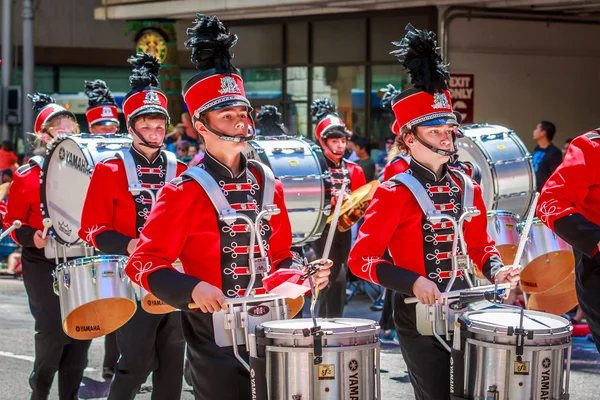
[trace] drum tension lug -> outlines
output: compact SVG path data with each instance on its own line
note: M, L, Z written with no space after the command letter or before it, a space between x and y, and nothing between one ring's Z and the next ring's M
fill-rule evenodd
M313 336L313 343L314 355L313 364L318 365L322 363L322 337L324 333L320 326L314 326L310 328L303 328L302 331L304 337Z

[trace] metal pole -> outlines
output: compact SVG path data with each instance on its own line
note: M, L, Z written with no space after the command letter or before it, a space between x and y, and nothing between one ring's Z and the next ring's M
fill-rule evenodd
M23 3L23 89L23 122L22 126L24 143L26 147L26 152L31 151L30 142L27 136L27 132L33 132L33 111L29 100L26 94L31 94L35 92L34 69L34 9L33 0L24 0Z
M5 96L7 87L11 84L12 64L12 22L12 0L3 0L2 3L2 105L0 109L1 124L2 130L2 140L6 140L9 139L9 128L6 123L6 113L7 103Z

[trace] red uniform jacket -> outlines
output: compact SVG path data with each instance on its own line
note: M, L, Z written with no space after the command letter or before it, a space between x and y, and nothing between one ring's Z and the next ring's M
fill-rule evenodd
M385 167L383 173L383 180L384 182L405 171L409 168L410 157L402 154L398 154L393 157L390 161Z
M597 256L598 250L597 245L600 240L600 134L600 129L580 136L572 141L563 162L555 171L547 181L541 193L537 207L537 215L541 221L578 251L589 257Z
M248 273L248 253L253 250L258 258L258 246L249 250L249 233L245 223L239 218L232 227L219 220L215 209L205 190L189 177L183 177L164 187L141 235L140 240L126 267L126 272L134 282L148 290L167 303L179 308L186 308L191 299L191 292L198 282L205 281L219 288L229 297L243 296L250 277ZM247 167L246 160L242 157L243 167L240 175L234 176L232 171L207 152L199 168L205 169L221 187L222 192L233 208L254 220L261 208L261 179L259 174ZM293 260L290 250L292 235L290 223L283 197L283 184L276 180L274 202L281 212L261 224L261 235L273 269L292 266ZM180 258L185 274L178 273L171 264ZM257 277L255 287L258 294L263 293L261 278Z
M113 156L96 165L94 169L83 207L79 237L105 254L116 254L127 255L127 245L131 239L139 237L139 233L145 222L151 207L151 201L148 194L143 192L135 196L128 190L129 186L123 161ZM165 184L166 164L166 157L163 153L151 163L132 146L130 152L135 160L141 184L151 185L155 193ZM185 164L178 161L176 177L188 168Z
M31 248L36 250L33 240L33 236L37 230L43 230L43 226L42 222L43 218L40 205L40 175L41 169L38 165L32 164L27 164L20 167L14 175L8 194L9 201L7 205L7 211L3 223L5 229L9 228L16 220L21 221L22 227L16 230L11 233L11 238L25 248Z
M413 195L405 186L390 181L381 185L376 191L373 199L367 211L356 242L350 254L348 265L355 275L407 295L411 295L414 282L419 276L424 276L438 284L440 290L444 290L449 279L452 266L450 258L454 231L448 222L433 225L429 223ZM495 244L486 232L487 224L486 212L479 185L475 185L474 206L480 210L481 214L464 224L464 233L468 248L468 256L490 281L496 272L502 265ZM441 179L437 179L434 173L412 159L408 172L422 183L436 207L458 220L463 211L461 203L462 189L457 178L447 170ZM463 277L456 278L453 288L458 289L468 287ZM387 247L393 259L393 264L382 258Z
M361 167L355 163L349 160L343 159L338 163L326 157L326 161L331 175L331 180L333 192L331 196L336 196L341 186L344 179L350 179L350 183L346 189L348 193L356 190L367 183L364 173Z

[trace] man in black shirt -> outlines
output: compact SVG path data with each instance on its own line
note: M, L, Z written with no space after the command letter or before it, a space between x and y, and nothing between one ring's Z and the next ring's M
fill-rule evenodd
M352 140L354 144L355 151L358 158L356 162L363 170L367 183L375 179L376 165L370 157L370 145L368 140L364 138L357 136L353 136Z
M562 151L552 143L553 138L556 132L555 125L548 121L541 121L536 127L533 132L533 138L537 143L532 155L532 160L534 169L536 176L536 181L537 191L540 192L548 179L554 171L562 162Z

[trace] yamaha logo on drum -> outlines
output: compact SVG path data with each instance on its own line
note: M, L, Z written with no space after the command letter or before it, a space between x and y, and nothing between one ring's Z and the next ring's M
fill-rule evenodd
M86 160L81 157L70 152L61 147L59 150L59 158L61 161L65 161L66 165L67 165L83 173L88 173L88 164Z
M76 333L77 332L90 332L99 331L101 330L99 325L91 325L87 326L75 326Z
M59 158L61 161L65 159L65 149L61 147L60 149L59 147Z
M360 365L356 359L352 359L348 364L348 368L351 372L348 376L348 400L359 400L360 396L359 374L358 370Z

